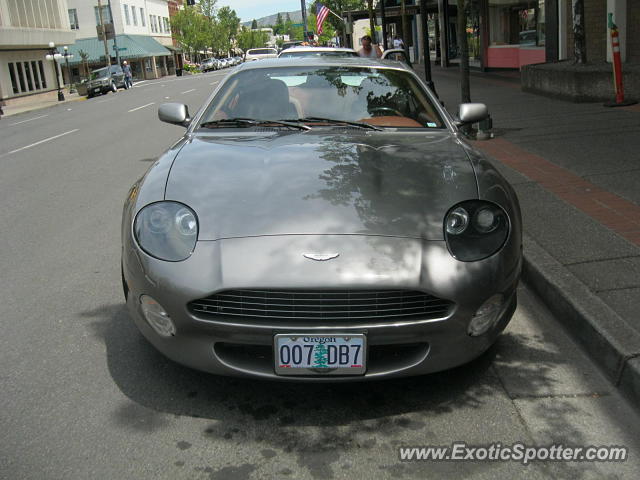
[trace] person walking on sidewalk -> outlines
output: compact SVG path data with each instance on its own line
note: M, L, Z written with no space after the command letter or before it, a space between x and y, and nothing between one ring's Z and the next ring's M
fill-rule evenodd
M125 85L125 89L129 89L133 86L132 79L132 75L131 68L127 61L125 61L127 60L123 61L123 67L122 67L124 75Z
M394 49L404 49L405 47L403 40L397 35L396 35L393 41L393 45Z
M368 35L364 35L361 39L362 48L357 52L360 57L371 58L381 58L382 53L377 45L372 45L372 38Z

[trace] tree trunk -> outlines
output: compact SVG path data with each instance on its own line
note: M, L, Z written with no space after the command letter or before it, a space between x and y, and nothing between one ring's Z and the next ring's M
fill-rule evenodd
M467 17L465 7L466 0L457 0L458 40L458 45L460 53L460 67L461 89L461 103L467 103L471 101L470 92L469 64L468 47L466 27L467 27Z
M373 0L368 0L368 10L370 23L370 27L372 40L372 44L376 43L375 19L373 8Z
M573 0L573 23L574 45L574 63L580 64L584 64L587 62L586 49L585 21L584 18L584 0Z

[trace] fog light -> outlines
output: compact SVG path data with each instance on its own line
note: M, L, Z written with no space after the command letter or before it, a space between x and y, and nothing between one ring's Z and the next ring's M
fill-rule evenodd
M503 304L503 296L500 294L496 294L483 303L481 307L477 310L469 324L468 329L468 334L471 336L478 336L487 332L496 323Z
M151 297L143 294L140 298L142 311L146 320L149 324L160 336L167 337L175 335L176 329L174 324L167 313L160 304Z

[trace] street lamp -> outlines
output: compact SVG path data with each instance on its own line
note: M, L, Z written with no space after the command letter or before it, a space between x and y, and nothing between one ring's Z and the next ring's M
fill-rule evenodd
M57 84L58 94L58 101L64 101L65 99L64 95L61 89L60 84L58 72L57 61L62 58L62 56L55 47L54 42L49 42L49 53L45 57L46 59L54 62L54 67Z

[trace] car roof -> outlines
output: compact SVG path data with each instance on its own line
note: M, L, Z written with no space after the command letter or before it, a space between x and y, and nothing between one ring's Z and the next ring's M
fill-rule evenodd
M294 46L286 49L280 53L305 51L314 52L356 52L353 48L337 47L320 47L298 46Z
M412 71L408 66L403 63L398 61L384 60L360 57L342 57L316 56L314 57L297 57L271 58L263 59L258 62L247 62L240 65L235 72L246 70L263 69L283 67L302 66L344 66L386 68L390 68L408 71Z

